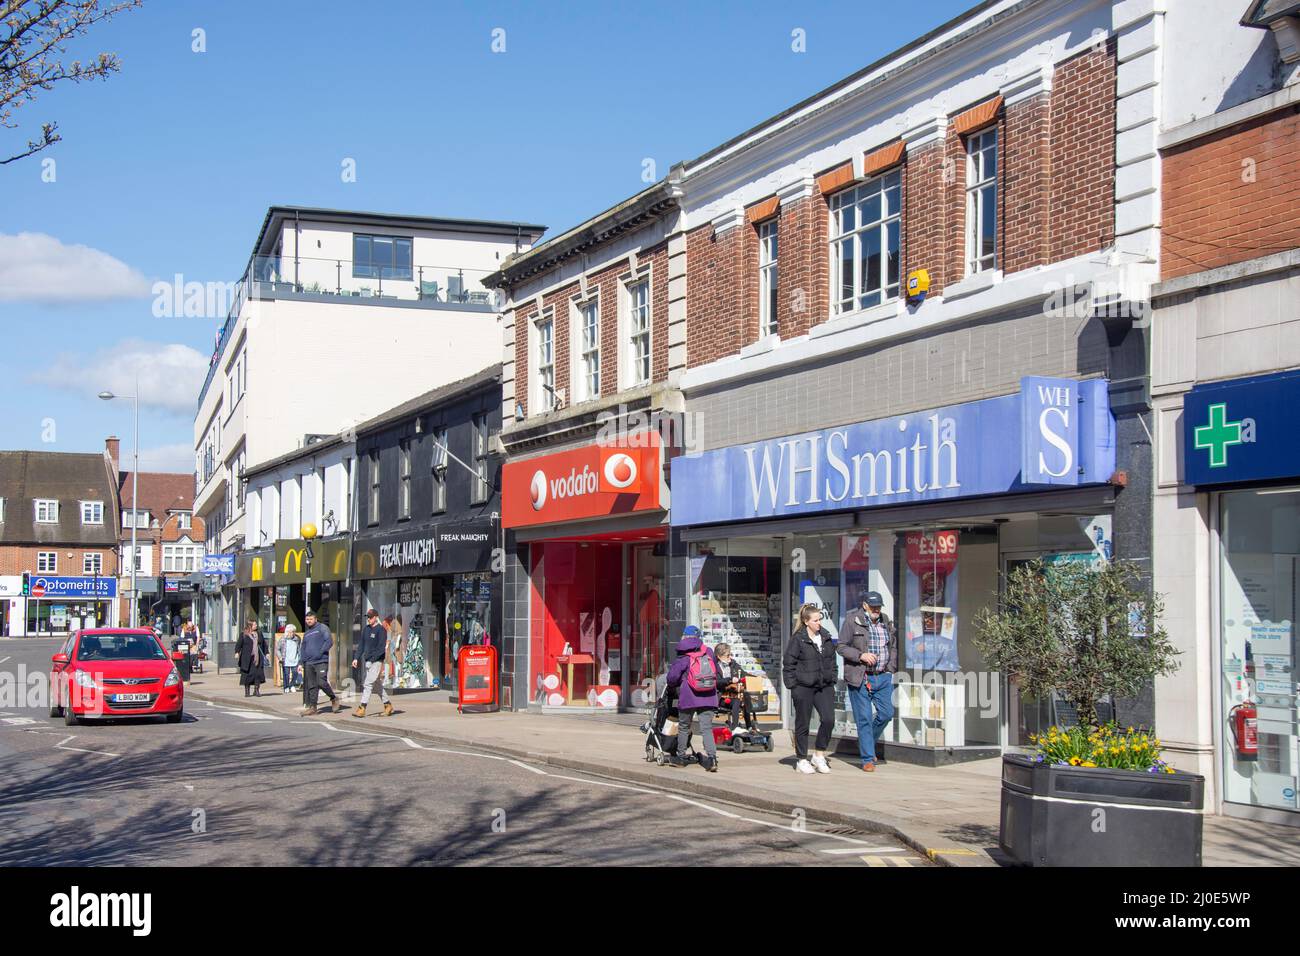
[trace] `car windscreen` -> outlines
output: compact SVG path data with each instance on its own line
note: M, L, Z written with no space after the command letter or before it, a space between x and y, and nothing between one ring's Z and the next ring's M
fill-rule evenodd
M100 634L96 635L83 635L80 640L77 652L77 661L121 661L166 660L166 655L159 643L152 635L134 634Z

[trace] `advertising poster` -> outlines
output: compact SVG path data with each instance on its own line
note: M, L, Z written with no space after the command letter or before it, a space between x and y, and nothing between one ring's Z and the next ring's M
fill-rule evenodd
M957 618L958 584L957 565L959 532L952 530L929 533L913 532L906 535L906 603L904 667L926 671L955 671L960 669L957 641Z

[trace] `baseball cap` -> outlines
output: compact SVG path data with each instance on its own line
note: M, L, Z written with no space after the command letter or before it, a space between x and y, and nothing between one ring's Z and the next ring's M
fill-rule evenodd
M683 631L683 637L700 637L701 632L698 626L692 625L687 625Z
M883 606L883 600L879 592L874 591L870 591L865 594L863 601L867 606L878 607Z
M372 608L367 611L367 617L378 617L378 613L376 609Z

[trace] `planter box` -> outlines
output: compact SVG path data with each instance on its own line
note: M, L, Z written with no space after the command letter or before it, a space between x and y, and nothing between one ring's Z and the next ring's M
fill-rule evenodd
M1020 755L1004 755L1001 798L1000 848L1017 863L1034 866L1201 866L1202 848L1204 777L1190 773L1154 774L1139 771L1051 766Z

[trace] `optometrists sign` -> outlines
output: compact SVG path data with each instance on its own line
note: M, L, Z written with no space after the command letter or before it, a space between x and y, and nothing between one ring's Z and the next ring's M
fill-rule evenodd
M1024 379L1020 393L732 447L674 459L672 524L685 526L1037 490L1045 486L1099 484L1108 481L1115 468L1115 425L1109 406L1106 380Z

